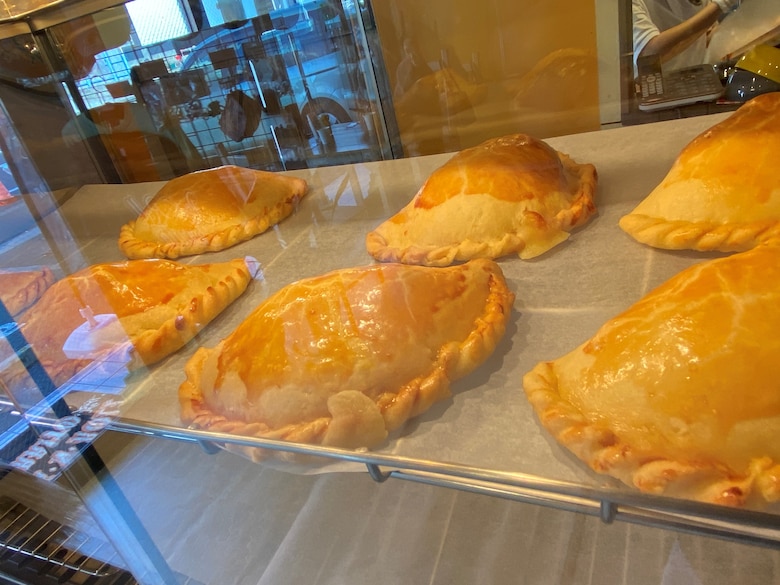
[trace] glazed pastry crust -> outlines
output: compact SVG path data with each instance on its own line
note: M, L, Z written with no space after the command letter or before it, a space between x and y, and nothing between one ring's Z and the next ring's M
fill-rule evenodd
M561 443L598 472L609 474L643 491L732 506L762 506L780 499L780 410L780 339L776 333L780 324L780 249L765 245L743 253L703 263L684 270L605 325L589 341L557 360L539 363L523 380L525 391L543 426Z
M16 316L36 302L55 280L54 273L46 266L39 269L18 271L0 270L0 298L11 316Z
M131 369L155 363L181 348L231 303L244 292L252 278L251 260L237 259L222 263L190 266L167 260L153 259L93 265L60 280L49 288L37 304L24 314L21 331L57 386L61 384L104 351L109 351L119 344L129 343L131 360L127 367ZM63 349L72 333L89 322L85 310L94 315L116 315L121 326L120 335L116 342L95 337L95 354L85 358L69 358Z
M503 335L514 299L497 264L489 260L478 260L467 264L441 269L395 264L383 264L343 270L293 283L263 302L233 333L213 349L200 348L185 365L186 379L179 391L182 420L187 424L210 431L346 448L374 448L403 423L450 396L450 382L466 375L487 359ZM268 456L264 449L248 448L244 453L256 461Z
M366 248L376 260L435 266L444 266L476 258L496 258L515 252L524 260L540 255L568 238L570 230L585 223L596 210L594 200L597 178L595 167L589 164L579 164L542 142L521 133L489 140L479 146L461 151L431 175L410 203L367 235Z
M682 150L666 177L632 212L620 219L619 226L639 242L658 248L732 252L747 250L762 242L776 240L780 234L780 173L775 159L780 149L780 92L756 96L723 121L698 136Z
M129 258L174 258L222 250L230 247L264 232L291 214L298 202L306 193L307 185L304 180L276 173L249 169L230 165L196 172L173 179L164 185L138 217L121 228L118 243L120 250Z

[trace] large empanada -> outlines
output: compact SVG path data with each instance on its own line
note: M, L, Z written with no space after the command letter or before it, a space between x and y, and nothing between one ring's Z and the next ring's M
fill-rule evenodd
M476 260L466 264L441 269L397 264L381 264L337 271L288 285L262 303L234 332L212 349L200 348L186 364L186 379L179 391L183 422L213 431L349 448L374 447L383 441L389 432L450 395L450 383L474 370L493 352L505 329L514 299L497 264L489 260ZM255 448L249 455L259 459L265 455Z
M227 262L202 265L187 265L167 260L153 259L93 265L55 282L34 306L23 315L20 330L55 383L59 385L92 360L124 344L130 352L129 368L153 364L182 347L244 291L252 279L255 261L238 259ZM16 372L6 372L6 379L13 378Z
M683 149L663 181L630 213L620 219L619 226L641 243L664 249L690 249L702 251L744 251L762 242L777 238L780 233L780 171L776 160L780 149L780 92L756 96L723 121L698 136Z
M222 250L262 233L289 215L296 204L306 193L307 185L304 180L282 174L227 165L216 168L194 172L171 180L162 187L137 218L121 227L118 245L127 258L172 258Z
M780 335L780 248L764 245L749 251L695 265L679 273L602 327L590 340L568 354L551 362L541 362L523 378L525 391L544 426L564 445L598 472L609 474L646 492L671 495L733 506L756 505L780 499Z
M37 301L44 292L56 280L50 268L44 266L39 269L25 270L0 270L0 299L11 316L17 315Z
M569 237L569 230L584 223L595 211L594 195L598 175L593 165L576 163L544 142L523 134L516 134L489 140L478 146L461 151L432 174L407 206L366 236L367 251L378 260L438 266L475 258L496 258L513 252L526 259L538 256Z

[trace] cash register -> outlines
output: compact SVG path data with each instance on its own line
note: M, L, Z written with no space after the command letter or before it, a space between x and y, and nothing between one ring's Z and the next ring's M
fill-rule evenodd
M649 112L703 102L715 101L724 94L725 89L720 76L712 64L703 64L670 71L663 71L659 55L638 57L637 65L636 93L639 111Z

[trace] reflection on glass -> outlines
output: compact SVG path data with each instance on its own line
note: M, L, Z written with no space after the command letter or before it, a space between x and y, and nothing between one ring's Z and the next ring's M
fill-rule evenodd
M407 0L391 3L375 3L374 8L381 45L392 87L394 106L405 154L415 155L457 150L478 144L491 137L520 132L539 138L599 129L598 78L594 6L570 0L559 0L531 5L503 0L492 0L486 3L435 1L422 4Z
M59 386L49 374L56 365L38 359L37 351L45 349L39 344L31 344L26 337L27 312L36 300L28 298L33 294L30 289L44 289L52 284L53 275L45 268L39 275L21 271L0 271L3 295L0 304L0 445L0 463L5 466L21 470L47 480L56 479L105 429L118 412L118 401L105 395L118 393L124 386L121 359L111 368L105 368L115 357L106 354L101 357L93 352L81 375L81 384L91 375L93 384L88 389L94 394L82 403L81 407L74 410L64 402L63 397L75 389L79 382L71 380ZM60 327L55 314L47 314L50 331ZM70 374L72 369L65 367L55 375L59 375L65 370ZM122 379L116 383L118 370ZM83 353L78 359L86 360Z
M195 170L230 163L269 171L379 159L386 147L376 127L377 94L360 55L365 53L360 28L355 28L355 7L337 2L303 2L251 16L238 3L218 2L219 15L208 10L196 11L204 28L157 42L141 42L151 38L134 11L121 6L51 27L48 33L70 78L63 83L74 116L61 130L67 144L99 142L106 151L121 183L163 180Z

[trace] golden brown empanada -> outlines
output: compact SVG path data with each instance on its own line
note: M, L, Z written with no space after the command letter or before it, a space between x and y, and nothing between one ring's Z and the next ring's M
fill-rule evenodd
M450 395L450 383L476 369L492 352L503 335L514 298L497 263L489 260L481 260L443 269L395 264L383 264L341 270L293 283L264 301L234 332L213 349L200 348L186 364L186 379L179 391L183 422L213 431L349 448L373 447L381 443L391 431ZM247 454L255 459L265 456L256 449Z
M225 249L262 233L289 215L296 204L306 193L307 185L304 180L277 173L255 170L230 165L211 169L198 171L173 179L164 185L138 217L121 228L118 245L127 258L174 258Z
M780 150L780 92L756 96L723 121L698 136L683 149L665 178L631 213L621 218L619 226L641 243L664 249L690 249L702 251L744 251L764 241L777 238L780 233L780 173L776 159Z
M410 203L366 236L367 251L378 260L438 266L475 258L496 258L513 252L526 259L538 256L569 237L568 231L584 223L595 211L594 195L597 179L596 169L591 164L577 164L564 154L558 152L544 142L522 134L516 134L489 140L476 147L461 151L431 175Z
M15 316L35 303L45 291L56 280L50 268L44 266L39 269L29 270L0 270L0 299L11 316Z
M82 367L103 353L128 343L132 358L128 368L153 364L182 347L245 290L253 276L254 260L237 259L227 262L202 265L187 265L167 260L153 259L93 265L55 282L35 305L22 316L21 331L56 384L61 384Z
M556 439L597 471L611 475L646 492L683 497L732 506L755 505L780 499L780 335L780 248L765 245L725 258L707 261L684 270L605 325L586 343L555 361L540 363L523 378L524 388L541 421Z

